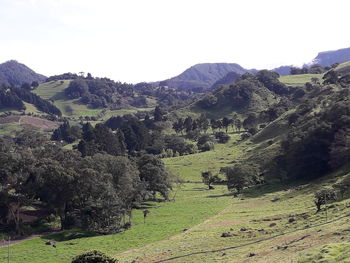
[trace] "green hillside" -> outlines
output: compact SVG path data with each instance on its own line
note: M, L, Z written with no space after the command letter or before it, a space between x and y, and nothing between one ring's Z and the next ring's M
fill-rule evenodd
M309 251L313 255L311 250L332 242L337 242L350 237L347 217L342 217L349 214L349 199L333 203L329 208L326 221L326 211L316 214L313 202L313 191L330 185L340 180L349 171L342 169L321 180L300 186L292 184L258 186L244 191L240 198L233 198L225 185L215 185L215 190L208 190L201 182L200 172L207 169L216 170L230 160L239 160L252 149L247 142L236 143L237 137L235 134L229 143L218 146L216 151L166 159L165 163L170 170L185 182L175 185L170 197L175 198L175 202L148 202L144 205L151 212L143 224L142 209L134 211L132 228L120 234L103 236L91 236L91 233L74 230L24 241L10 247L11 262L46 263L69 262L73 256L87 250L98 249L117 258L122 262L160 262L169 258L179 257L175 262L289 262L305 255L305 251ZM0 259L5 260L7 256L7 248L0 248ZM47 240L56 240L56 249L44 244ZM226 238L220 237L225 231L232 236ZM238 244L243 246L235 248Z
M88 116L93 117L97 117L99 114L103 116L97 118L104 120L114 116L129 114L135 113L139 111L148 110L152 110L154 106L147 108L140 108L130 107L126 109L116 110L112 110L106 109L102 115L101 113L104 109L93 109L84 104L80 103L78 99L70 99L65 95L64 91L68 86L71 80L57 80L40 84L33 92L43 98L52 101L54 105L58 107L62 111L63 116L68 117L76 118ZM149 98L149 104L154 105L155 101Z
M289 86L302 86L307 82L311 82L312 78L316 78L320 80L321 82L323 74L301 74L299 75L293 75L281 76L279 79L281 82Z
M89 116L94 116L98 115L101 111L101 109L89 109L86 105L79 103L79 99L70 99L66 97L64 91L68 86L71 80L59 80L47 82L40 84L38 88L36 88L33 92L43 98L54 102L52 103L59 108L64 116L70 117Z

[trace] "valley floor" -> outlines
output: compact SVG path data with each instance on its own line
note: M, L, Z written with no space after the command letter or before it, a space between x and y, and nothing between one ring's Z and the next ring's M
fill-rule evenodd
M93 236L89 233L74 230L24 241L10 246L10 263L70 263L73 256L92 249L97 249L117 258L121 263L182 262L298 262L298 258L326 244L350 241L350 199L328 205L327 216L325 209L316 214L312 193L321 188L335 183L346 171L340 171L321 180L303 186L287 185L265 185L247 189L241 196L234 198L224 185L215 185L215 190L208 190L200 181L200 171L229 165L240 157L247 148L233 142L237 138L235 134L227 145L218 145L214 151L179 157L164 160L166 164L172 172L181 178L186 182L174 186L174 190L169 197L176 202L148 202L142 209L134 211L132 228L120 234L101 236ZM0 250L0 262L7 262L8 249L3 246ZM44 244L48 240L56 241L57 249ZM147 208L150 212L144 223L142 210ZM229 237L221 237L224 232Z

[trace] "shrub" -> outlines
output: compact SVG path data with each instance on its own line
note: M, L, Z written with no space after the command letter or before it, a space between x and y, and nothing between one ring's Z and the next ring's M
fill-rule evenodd
M223 132L217 132L215 133L215 137L218 141L218 142L223 144L228 142L230 138L231 137L227 134Z
M92 251L88 252L87 252L77 256L73 259L71 263L116 263L119 262L115 259L110 257L99 251L95 250Z

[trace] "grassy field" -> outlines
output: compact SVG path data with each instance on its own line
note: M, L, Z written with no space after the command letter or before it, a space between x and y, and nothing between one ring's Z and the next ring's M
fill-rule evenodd
M235 142L241 136L238 134L231 134L231 140L226 144L215 144L214 150L195 154L170 158L163 159L169 171L183 179L193 182L201 182L201 172L204 171L210 170L215 173L219 172L220 168L232 165L233 161L237 161L237 160L243 153L244 149L246 149L246 145L241 144L236 146Z
M135 210L133 216L133 225L131 229L119 234L113 235L79 238L74 238L86 234L73 231L54 235L43 238L37 238L30 240L11 246L11 263L47 263L70 262L71 258L75 255L91 249L99 249L111 255L113 255L119 252L168 238L168 237L182 233L185 228L189 228L218 213L228 205L231 199L228 195L220 198L207 198L211 195L216 195L220 196L227 193L226 187L220 185L214 190L209 191L205 189L203 184L183 184L180 191L175 190L171 197L172 198L177 191L176 202L151 202L144 205L150 212L144 225L142 210ZM0 248L0 262L5 262L7 259L7 248ZM58 240L56 249L44 244L48 240Z
M71 80L60 80L58 81L53 81L44 83L39 85L33 92L43 98L49 100L54 101L54 105L59 108L64 116L72 117L87 116L94 116L98 115L101 111L101 109L89 109L86 105L79 103L79 99L70 99L65 96L64 91L68 86Z
M229 143L222 145L217 144L214 151L172 158L164 159L166 165L170 171L186 182L175 186L170 198L176 197L176 202L150 202L143 205L151 211L144 225L142 210L135 210L133 214L133 225L131 229L117 235L95 236L77 231L70 231L26 241L10 246L12 263L68 263L73 256L88 250L97 249L116 257L121 263L142 262L172 262L277 262L296 262L302 256L317 258L324 250L323 245L343 242L350 239L350 218L345 216L350 214L350 199L330 204L327 213L327 222L337 220L329 224L319 225L326 223L326 210L316 214L313 199L313 191L333 184L349 171L344 169L323 179L300 186L293 184L257 186L246 190L237 198L233 198L225 185L215 185L215 190L207 190L203 184L199 183L201 171L211 169L217 172L220 167L229 165L238 160L254 146L248 142L235 143L239 135L232 134ZM349 250L334 244L335 259ZM0 262L7 262L7 248L0 248ZM43 243L48 240L54 240L58 243L55 249ZM220 237L225 232L230 233L230 237ZM243 247L232 248L239 245Z
M281 82L289 86L302 86L307 82L311 82L312 77L313 78L318 78L321 82L323 75L324 74L301 74L299 75L293 75L281 76L279 79Z

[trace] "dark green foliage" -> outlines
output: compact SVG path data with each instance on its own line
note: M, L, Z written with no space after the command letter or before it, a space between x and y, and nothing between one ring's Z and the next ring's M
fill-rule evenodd
M339 72L338 74L335 70L331 70L329 71L323 76L324 84L337 84L339 80L340 77Z
M87 252L77 256L73 259L71 263L116 263L119 262L115 259L110 257L99 251L95 250L92 251L88 252Z
M212 189L213 189L212 184L220 181L220 177L219 179L218 175L213 175L211 171L204 171L206 172L202 172L202 179L203 183L207 185L209 190Z
M90 75L85 78L83 77L74 78L70 83L68 87L65 91L66 96L74 99L81 98L81 102L89 105L94 108L105 108L109 106L114 107L118 104L121 104L121 97L127 97L134 98L133 85L119 82L115 82L107 78L94 78ZM145 107L147 105L140 105Z
M46 82L61 80L73 80L79 78L79 76L77 74L73 73L63 73L65 74L51 76L46 79Z
M4 63L0 64L0 85L2 84L9 85L20 86L24 83L31 83L35 81L40 83L44 81L45 80L45 76L36 73L32 70L23 64L19 63L15 60L11 60Z
M53 140L59 141L63 140L69 143L71 143L80 138L81 138L81 130L79 126L70 126L69 121L68 123L67 121L62 124L55 130L54 131L51 138Z
M75 98L79 98L85 95L88 91L88 86L85 80L79 78L70 82L69 86L65 90L65 94L69 97L75 99Z
M228 167L224 169L225 175L226 173L227 182L227 186L229 190L234 190L238 193L240 193L244 187L250 186L259 183L260 181L258 170L252 165L250 164L239 164L241 165L236 165L232 167Z
M230 137L227 133L221 132L217 132L215 133L215 137L218 141L218 142L223 144L228 142L230 138Z
M115 233L121 230L127 216L130 224L131 209L138 203L158 193L167 199L171 184L169 175L166 171L162 162L154 156L150 155L143 156L136 161L131 160L126 157L95 153L90 157L83 157L76 151L69 151L48 143L42 136L34 136L25 133L16 135L16 140L11 138L0 140L0 205L1 209L0 222L4 225L15 225L16 233L21 234L22 223L19 216L9 217L9 213L17 215L19 210L24 206L30 205L38 200L54 214L60 218L62 228L68 228L74 226L100 233ZM94 139L103 144L101 137L106 137L107 126L99 126L92 130ZM85 135L89 134L90 126L85 125ZM118 138L123 135L114 135ZM111 148L115 147L112 141ZM102 145L97 145L97 150Z
M140 173L140 180L146 184L146 189L153 194L154 198L157 192L161 194L167 201L168 197L168 193L171 189L170 176L166 170L162 161L156 157L152 155L143 155L138 161L138 165Z
M170 149L174 152L172 153L177 153L180 155L191 154L195 152L194 146L193 145L188 143L181 137L173 135L165 135L164 138L164 148L166 149Z
M105 125L100 123L95 126L95 128L92 127L91 124L87 123L88 124L84 124L82 129L83 131L82 135L83 139L79 142L78 146L78 150L82 153L83 156L90 156L96 153L107 153L111 155L125 155L125 145L127 142L122 131L116 132L118 133L114 133Z
M163 120L163 116L164 114L163 110L158 106L156 108L155 106L154 115L154 121L158 122Z
M25 110L25 106L22 100L18 97L16 93L15 93L9 88L4 87L0 87L0 109L11 108L13 108L19 110Z
M280 95L284 95L289 93L289 91L285 84L281 83L279 80L279 74L276 72L266 70L262 70L258 72L257 72L256 76L259 81L267 88L275 93Z
M17 97L24 101L28 103L34 104L39 110L49 114L53 114L58 116L62 115L61 111L55 106L51 103L47 101L25 89L14 87L10 88L9 88Z
M246 119L244 119L243 124L244 129L248 130L248 129L252 128L256 128L258 123L258 120L256 114L252 113L251 114L250 113Z
M317 212L319 212L321 210L321 206L326 204L332 201L335 201L336 199L336 194L334 190L332 189L323 189L319 191L317 191L314 195L314 202L317 208Z

